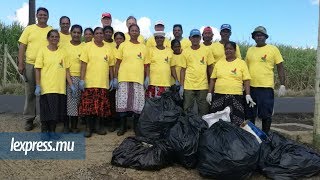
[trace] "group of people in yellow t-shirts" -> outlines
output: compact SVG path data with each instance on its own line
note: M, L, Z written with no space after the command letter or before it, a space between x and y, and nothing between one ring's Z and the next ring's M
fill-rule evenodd
M64 122L64 132L79 132L78 125L78 120L80 116L86 125L84 137L91 137L93 132L102 135L106 134L105 126L106 118L111 119L111 126L110 131L115 131L116 120L121 123L117 134L122 136L127 130L127 117L133 116L133 127L135 132L139 117L145 102L145 98L158 98L174 84L178 88L179 94L183 101L183 108L187 111L196 104L198 108L199 115L220 111L228 106L232 109L230 115L232 123L240 126L246 118L254 122L257 116L262 119L262 131L269 132L274 100L274 82L273 67L277 65L280 82L279 96L285 94L285 81L282 55L274 45L265 44L268 37L266 29L260 25L253 31L252 36L257 46L250 47L246 55L245 62L241 57L239 46L235 43L229 40L231 33L231 25L223 24L220 30L221 40L217 42L212 42L213 33L210 27L205 27L202 34L198 29L190 30L189 39L182 37L183 32L181 24L173 25L173 32L175 39L170 42L165 36L163 21L155 22L155 33L145 42L135 17L129 16L127 20L128 33L115 32L111 26L112 18L110 13L103 13L101 17L102 27L82 29L81 25L72 25L70 20L66 15L60 18L60 32L47 25L49 13L46 8L40 7L37 11L37 24L27 26L19 39L19 72L26 77L26 101L24 110L25 128L28 132L33 129L33 121L36 115L35 106L36 99L34 95L40 96L40 111L41 129L43 139L56 139L60 137L55 133L56 125L59 121Z

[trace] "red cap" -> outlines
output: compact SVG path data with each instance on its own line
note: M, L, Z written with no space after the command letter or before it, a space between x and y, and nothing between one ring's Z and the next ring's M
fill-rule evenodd
M112 17L110 13L103 13L101 16L102 19L106 17L111 19Z
M212 32L212 28L208 26L204 28L203 32Z

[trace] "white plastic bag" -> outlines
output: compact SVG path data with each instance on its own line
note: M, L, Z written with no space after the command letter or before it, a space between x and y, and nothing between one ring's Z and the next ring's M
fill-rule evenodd
M207 122L207 123L209 127L209 128L215 123L219 121L220 119L227 122L231 122L230 115L230 111L231 111L230 107L226 107L223 111L218 111L215 113L213 113L202 116L202 119Z

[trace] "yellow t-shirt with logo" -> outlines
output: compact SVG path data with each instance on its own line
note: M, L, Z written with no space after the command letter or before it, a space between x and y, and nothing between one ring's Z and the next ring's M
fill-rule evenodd
M69 68L69 63L66 57L66 53L63 48L59 48L55 51L50 51L47 47L43 47L39 50L35 63L35 68L41 68L40 79L41 95L51 93L66 94L66 69Z
M45 47L48 45L47 37L47 33L53 28L50 26L45 27L47 28L42 28L38 26L35 24L34 24L26 27L22 33L18 41L23 44L27 45L26 52L26 63L30 64L34 64L39 50L40 48Z
M138 37L138 42L143 43L141 44L145 44L145 40L143 36L140 34ZM125 33L125 42L129 42L131 38L129 34L127 33Z
M180 42L181 46L182 51L183 50L191 47L191 45L192 45L190 40L187 38L183 38Z
M222 59L225 59L226 58L225 53L224 45L218 41L219 42L215 42L211 44L212 48L213 55L215 59L216 63L217 62ZM238 45L237 43L236 48L236 57L240 59L242 59L239 46Z
M175 68L178 80L180 83L180 75L181 67L180 65L182 61L183 56L182 53L178 55L174 54L172 56L172 61L175 66ZM173 79L173 83L175 82Z
M104 88L109 89L109 66L114 66L114 51L104 44L104 46L100 47L99 47L93 42L87 42L81 54L80 59L82 61L86 63L87 63L87 65L85 77L86 88Z
M76 76L80 77L80 71L81 65L80 56L82 52L85 45L85 43L82 43L78 45L74 45L69 42L69 43L64 44L62 47L65 51L67 56L67 59L70 64L70 72L71 76Z
M246 58L246 62L248 66L250 74L252 78L250 84L253 87L261 87L274 88L274 65L283 62L283 59L281 54L278 48L275 46L267 44L268 45L266 45L262 47L250 47L247 52Z
M149 48L148 56L146 62L146 64L150 64L150 85L156 86L169 87L171 84L171 66L175 66L174 65L172 61L172 50L168 48L161 50L155 47L151 48Z
M143 43L135 44L129 41L130 42L124 42L120 44L116 58L120 60L121 60L121 62L118 73L118 81L121 82L134 82L138 83L143 84L144 80L144 64L146 64L147 50L146 46Z
M72 39L71 34L66 35L60 32L59 31L60 38L58 46L64 46L64 44L66 44L70 43L70 42Z
M151 38L150 36L146 42L146 46L149 48L154 47L156 47L155 37L153 36L151 36ZM164 43L163 43L165 47L170 48L171 48L171 43L168 38L165 38Z
M200 45L200 48L194 51L191 47L183 51L183 57L180 65L182 68L186 68L185 78L184 83L184 89L189 90L204 90L208 89L207 67L208 66L213 64L214 60L211 53L204 47Z
M243 93L243 81L251 79L248 68L244 60L238 58L231 62L229 62L225 59L217 62L212 73L211 78L216 78L216 84L215 82L214 92L216 93L223 94L242 95Z

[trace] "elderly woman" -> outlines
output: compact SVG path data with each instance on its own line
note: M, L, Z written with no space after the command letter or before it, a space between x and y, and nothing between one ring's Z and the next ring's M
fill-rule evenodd
M210 84L206 100L211 106L211 112L213 113L218 111L222 111L225 107L230 106L231 110L230 118L232 123L240 126L245 119L244 105L243 100L243 85L244 85L246 96L246 103L253 107L255 104L250 95L250 80L251 78L246 64L243 60L236 57L236 43L230 41L225 43L225 54L226 58L217 62L215 66L210 80ZM214 95L212 96L213 91Z
M121 125L120 129L117 134L119 136L123 135L126 131L127 127L127 117L130 113L134 113L134 130L139 117L139 116L144 106L145 100L143 83L144 81L144 65L146 60L147 54L147 50L146 46L138 41L138 38L140 34L140 30L138 25L132 24L129 29L130 40L125 42L120 45L118 49L114 83L115 85L118 84L118 88L116 94L116 111L119 112L121 120Z
M144 85L146 90L146 98L160 97L162 93L168 90L171 85L171 76L173 76L177 85L179 85L179 80L178 82L175 69L175 65L172 60L172 49L164 47L165 33L162 31L156 31L154 34L155 41L156 43L156 47L151 47L148 52L147 63L148 65L146 71L146 80ZM150 78L150 87L149 84L149 76Z
M40 109L41 131L44 133L42 137L44 140L53 139L57 139L59 138L55 133L56 126L57 122L65 121L66 113L66 72L69 68L69 64L66 57L64 49L58 47L59 39L59 32L56 30L50 30L47 35L47 39L50 45L44 47L39 50L35 63L35 70L36 84L35 95L40 97Z
M83 91L79 108L79 114L85 118L86 122L86 126L85 137L91 137L92 133L95 132L100 135L106 134L104 127L103 119L111 115L108 90L109 88L109 77L113 78L114 55L114 51L104 44L103 40L104 36L103 30L100 26L94 29L94 41L87 43L84 49L81 54L80 58L81 62L81 67L79 87Z

